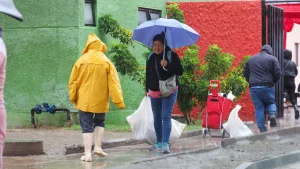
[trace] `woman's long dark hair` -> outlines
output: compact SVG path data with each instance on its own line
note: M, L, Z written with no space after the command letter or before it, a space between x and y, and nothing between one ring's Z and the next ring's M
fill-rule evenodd
M153 37L153 42L156 41L158 41L162 43L163 44L165 44L165 48L165 52L167 52L172 49L167 45L167 41L165 39L165 33L163 32L160 34L158 34ZM165 43L164 42L165 40Z

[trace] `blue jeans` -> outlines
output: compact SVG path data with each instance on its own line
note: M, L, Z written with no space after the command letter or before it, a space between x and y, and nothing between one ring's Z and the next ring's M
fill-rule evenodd
M169 143L169 141L171 130L172 125L171 120L173 108L175 104L177 97L178 91L167 97L161 98L154 98L150 97L151 103L154 119L154 126L156 134L157 140L157 142L164 142Z
M82 130L82 133L92 133L94 132L94 128L98 126L99 127L105 127L105 113L96 113L84 112L79 110L80 125Z
M265 126L265 108L269 109L268 110L268 117L272 116L270 115L275 115L276 117L276 112L275 93L275 88L273 87L264 87L260 88L250 88L250 93L252 101L255 107L255 114L256 120L258 127L261 131L265 131L267 130Z

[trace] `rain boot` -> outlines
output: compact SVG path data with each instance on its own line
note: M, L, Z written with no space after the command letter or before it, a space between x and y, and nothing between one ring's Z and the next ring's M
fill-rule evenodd
M83 133L83 139L84 147L85 155L81 157L81 160L87 162L92 162L92 157L91 153L92 145L93 137L93 133Z
M95 127L94 132L95 141L94 154L98 155L100 157L104 157L108 155L104 152L103 151L101 145L102 147L102 140L104 133L104 128L102 127Z

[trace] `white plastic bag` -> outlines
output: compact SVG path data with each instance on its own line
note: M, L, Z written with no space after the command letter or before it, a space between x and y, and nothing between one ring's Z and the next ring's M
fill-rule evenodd
M181 123L173 119L171 119L172 125L171 133L170 135L170 139L169 143L171 144L175 143L176 139L178 139L181 135L183 131L186 126L186 124Z
M238 116L238 113L241 108L241 106L240 105L236 105L236 106L231 112L228 119L227 123L223 124L223 126L226 132L229 133L230 137L240 137L249 136L253 135L253 133L242 121Z
M152 110L151 105L150 97L144 97L138 109L131 115L127 117L127 120L131 127L132 132L135 139L147 142L149 144L155 144L156 140L156 136L154 128L154 123ZM186 125L172 119L172 128L170 138L170 142L168 143L172 144L175 143L176 139L178 139L183 131Z
M232 101L233 101L235 97L232 93L232 91L231 91L227 94L227 98Z

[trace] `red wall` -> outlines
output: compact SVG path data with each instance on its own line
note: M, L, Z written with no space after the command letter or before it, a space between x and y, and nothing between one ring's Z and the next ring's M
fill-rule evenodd
M197 44L200 46L200 57L204 57L209 44L217 44L222 48L224 52L228 52L232 54L236 57L234 64L235 65L240 62L243 56L253 55L259 52L261 48L261 2L257 0L255 1L220 2L186 2L178 3L181 10L183 10L186 23L200 33L200 39ZM242 108L239 114L242 120L248 121L249 120L254 120L254 108L249 95L249 90L245 96L241 97L239 101L235 103L240 104ZM197 114L198 110L194 110L192 114ZM175 108L177 113L179 112L177 105Z

